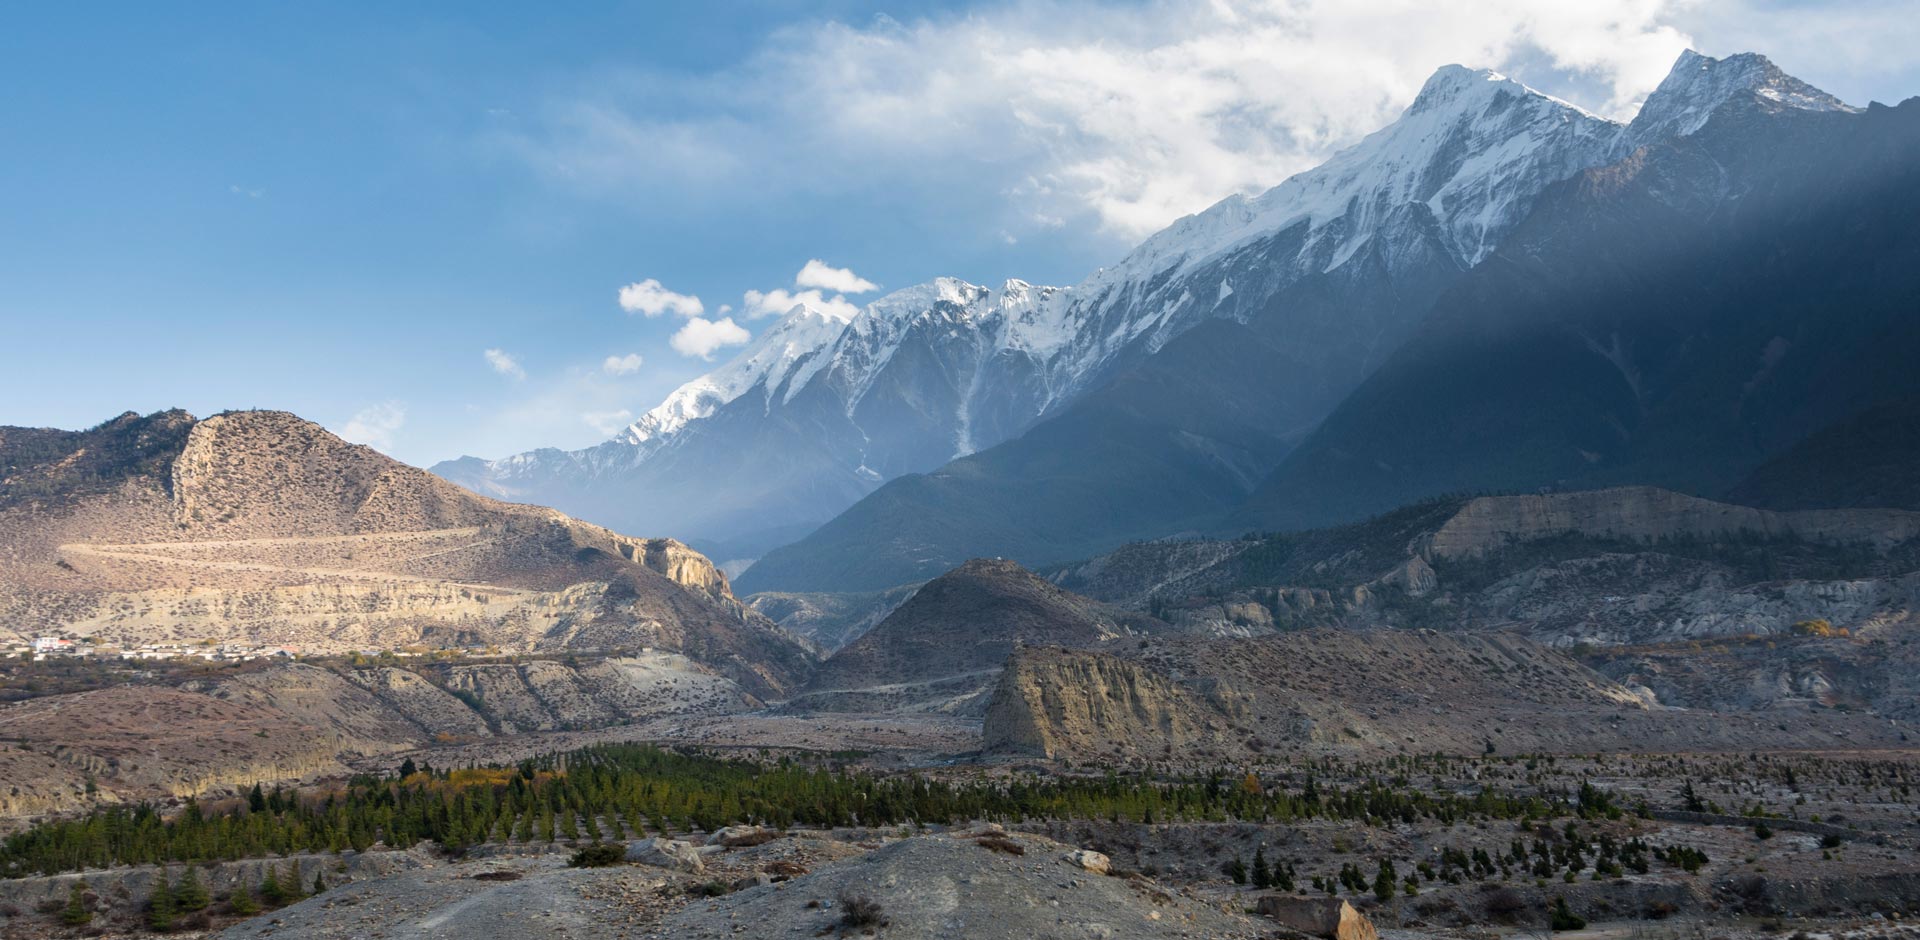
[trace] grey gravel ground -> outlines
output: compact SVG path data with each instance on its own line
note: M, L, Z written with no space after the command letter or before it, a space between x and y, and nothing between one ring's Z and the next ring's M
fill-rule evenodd
M706 871L697 875L633 864L597 869L568 869L563 856L499 857L444 864L360 882L229 928L217 936L231 940L357 940L361 938L447 938L451 940L519 940L523 938L773 938L864 935L877 929L844 925L845 897L859 894L876 902L886 923L876 931L880 937L1045 940L1049 938L1247 938L1265 935L1258 922L1140 878L1094 874L1062 860L1071 847L1022 833L1002 837L1025 854L997 850L963 834L936 834L882 843L791 837L709 856ZM720 897L699 897L694 889L704 884L747 885Z

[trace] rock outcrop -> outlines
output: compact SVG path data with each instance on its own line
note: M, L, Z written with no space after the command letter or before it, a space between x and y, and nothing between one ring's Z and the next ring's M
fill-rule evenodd
M1225 721L1178 684L1143 663L1096 652L1031 647L1014 653L1000 677L982 724L983 745L987 750L1055 758L1085 753L1090 742L1103 742L1108 752L1134 757L1160 754L1169 746L1178 752L1225 730Z
M1243 639L1167 638L1097 650L1023 649L1013 655L995 690L983 728L983 747L991 752L1117 765L1153 763L1208 767L1273 753L1376 756L1403 753L1539 753L1745 750L1758 747L1898 746L1900 730L1882 721L1799 711L1790 724L1762 713L1654 708L1644 693L1615 682L1546 647L1512 636L1323 629Z

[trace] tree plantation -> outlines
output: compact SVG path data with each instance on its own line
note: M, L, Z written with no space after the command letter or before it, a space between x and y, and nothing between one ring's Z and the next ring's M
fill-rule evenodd
M1443 824L1487 818L1540 820L1593 812L1593 795L1514 796L1485 788L1469 796L1418 792L1401 777L1365 776L1344 787L1323 785L1308 771L1297 787L1264 785L1256 776L1222 772L1165 780L1129 775L948 780L913 774L884 775L784 760L768 762L726 759L641 745L603 745L508 766L439 771L406 767L404 775L355 777L343 787L296 791L253 789L248 798L216 811L193 800L172 814L151 805L106 808L83 817L43 823L8 837L0 847L0 875L13 876L170 861L199 862L314 852L365 851L377 843L400 849L428 839L455 853L475 844L595 841L718 828L736 822L788 827L943 825L975 820L1105 819L1135 822L1343 820L1372 825L1430 820Z

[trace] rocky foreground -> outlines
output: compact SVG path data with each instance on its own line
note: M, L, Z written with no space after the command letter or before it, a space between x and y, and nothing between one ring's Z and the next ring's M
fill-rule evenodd
M634 846L637 863L601 868L567 868L565 855L488 859L416 869L343 888L224 930L222 939L330 940L373 937L458 938L462 940L581 937L794 937L878 935L891 938L1020 937L1096 938L1261 937L1272 925L1158 884L1147 877L1110 872L1105 858L1045 838L991 828L848 843L824 833L800 833L755 845L727 848L720 833L708 847L674 842L664 855L647 840Z

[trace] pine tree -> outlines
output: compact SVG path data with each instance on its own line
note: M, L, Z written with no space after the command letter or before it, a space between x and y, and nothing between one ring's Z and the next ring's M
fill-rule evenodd
M250 916L259 912L260 906L250 886L243 883L236 886L229 895L228 906L231 912L244 916Z
M94 916L87 900L88 885L83 881L76 881L71 887L68 901L61 914L61 923L71 926L80 926L90 923Z
M1553 931L1578 930L1586 926L1586 920L1570 910L1565 897L1557 897L1549 911L1549 925Z
M149 928L157 932L166 932L171 930L176 913L176 906L173 887L169 882L164 866L159 873L158 879L148 905L147 922Z
M1382 859L1375 879L1372 886L1373 891L1378 901L1385 902L1392 899L1396 890L1396 878L1391 862L1386 859Z
M1257 847L1251 872L1251 879L1254 886L1263 889L1271 888L1275 882L1264 853L1264 846Z
M324 893L328 887L324 879L323 873L317 871L310 894L317 895Z
M191 913L205 909L211 902L210 894L198 876L196 868L190 866L186 870L181 882L174 889L175 906L179 911Z
M287 863L287 868L281 882L288 903L296 902L303 899L306 895L301 886L298 863L290 859Z
M1246 863L1237 857L1230 860L1225 867L1225 872L1235 885L1248 883L1248 873Z
M267 865L260 888L261 897L270 905L277 907L287 902L286 893L273 866Z

